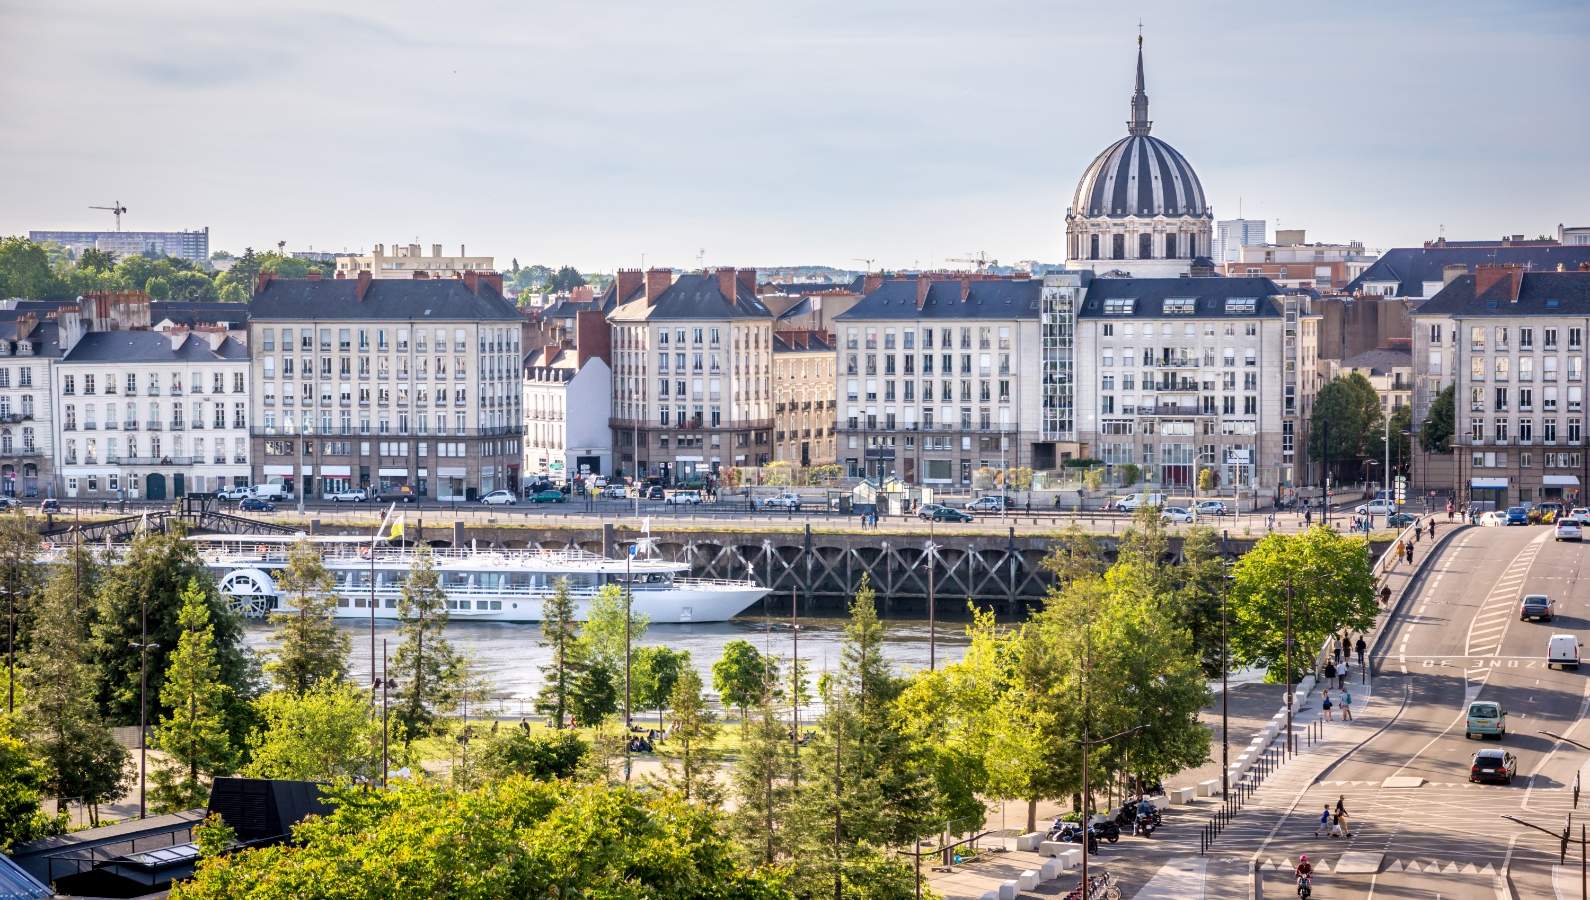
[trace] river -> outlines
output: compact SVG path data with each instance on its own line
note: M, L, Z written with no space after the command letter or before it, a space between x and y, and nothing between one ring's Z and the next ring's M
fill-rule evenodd
M550 658L537 624L501 623L452 623L446 629L445 636L491 685L491 707L500 715L515 717L530 714L534 697L543 683L540 668ZM741 638L787 661L792 652L792 631L788 620L776 620L769 626L761 619L744 617L721 623L651 625L636 645L665 645L687 652L711 692L711 666L721 657L724 644ZM929 658L929 629L926 620L886 619L883 652L899 674L928 667ZM799 652L813 676L837 665L845 618L801 618ZM338 622L352 636L351 676L356 684L370 684L370 632L368 623ZM940 665L962 658L967 645L964 622L938 622L935 655ZM262 653L268 650L270 626L250 621L245 630L245 644ZM377 655L384 639L390 653L395 654L399 638L396 623L378 622L376 626Z

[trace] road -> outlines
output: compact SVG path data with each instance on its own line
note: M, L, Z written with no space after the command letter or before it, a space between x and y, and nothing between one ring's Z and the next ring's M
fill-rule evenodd
M1590 699L1590 677L1584 672L1545 668L1546 636L1563 631L1583 635L1590 618L1584 568L1590 546L1552 541L1550 527L1468 529L1440 550L1380 645L1375 694L1400 709L1393 720L1300 794L1283 817L1254 816L1249 834L1234 833L1224 845L1253 851L1258 862L1291 863L1304 851L1327 864L1316 881L1317 897L1400 897L1494 898L1497 873L1510 865L1519 897L1550 897L1558 847L1553 839L1500 818L1506 813L1559 830L1572 806L1571 788L1587 753L1539 734L1548 730L1590 743L1590 729L1577 727ZM1512 785L1472 785L1466 781L1470 757L1482 744L1463 735L1467 701L1476 698L1499 700L1508 712L1508 735L1498 743L1517 756L1519 776ZM1313 837L1314 822L1323 806L1344 799L1355 834L1346 840ZM1546 593L1558 601L1558 619L1552 623L1520 622L1516 603L1524 593ZM1346 852L1382 855L1377 871L1347 875L1334 871ZM1267 895L1290 896L1290 877L1275 871L1265 881ZM1577 897L1577 869L1571 883Z

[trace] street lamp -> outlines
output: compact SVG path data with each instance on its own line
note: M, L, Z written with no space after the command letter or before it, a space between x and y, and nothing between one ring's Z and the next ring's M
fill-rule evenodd
M307 451L307 440L313 432L310 414L306 412L296 443L298 447L298 469L297 476L298 482L295 486L298 500L297 505L297 513L302 516L305 510L305 496L307 485L307 480L304 473Z
M625 660L624 667L625 700L624 705L625 781L629 782L632 774L631 735L631 659L632 583L631 566L637 552L637 543L631 543L627 549L626 557L625 598Z
M1230 590L1236 578L1229 571L1224 575L1221 598L1221 666L1222 698L1221 702L1222 762L1222 798L1225 803L1230 804L1230 794L1229 775L1230 770L1229 753L1229 689L1228 676L1229 670L1227 609Z

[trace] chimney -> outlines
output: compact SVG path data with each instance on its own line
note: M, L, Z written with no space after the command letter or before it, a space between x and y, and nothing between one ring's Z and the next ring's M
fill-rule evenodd
M323 274L320 269L312 269L308 271L307 276L308 280L317 282L322 280Z
M1443 286L1449 284L1458 277L1468 273L1467 264L1450 264L1443 266L1442 273L1442 282Z
M225 328L220 326L200 326L194 330L203 337L212 351L217 350L220 345L227 337L227 332Z
M30 311L21 313L17 316L16 323L16 334L18 340L28 340L33 331L37 327L38 318L36 313Z
M599 358L611 365L611 328L604 314L598 310L584 310L576 313L575 326L575 341L577 353L576 366L581 369L589 359Z
M473 271L466 271L462 273L462 279L465 287L473 294L479 294L479 276L477 272Z
M166 335L173 351L178 351L188 338L188 329L184 326L178 325L167 331Z
M479 272L480 283L485 286L494 290L499 296L504 295L503 280L502 274L498 272Z
M374 245L372 256L379 258L384 255L384 244L378 243Z
M960 280L960 299L963 304L968 300L971 286L971 277L963 276Z
M460 246L459 256L462 257L467 255L465 245L461 243Z
M881 288L884 282L884 275L881 273L868 273L864 275L862 286L862 295L869 295Z
M757 294L757 270L754 268L742 268L738 270L738 281L753 296Z
M617 303L622 304L636 291L640 289L645 283L644 273L638 269L621 269L617 270L616 277L615 299Z
M432 244L432 256L438 258L442 256L442 245L438 243Z
M413 270L411 274L412 280L429 280L431 276L429 272L425 270Z
M370 289L373 278L370 272L366 270L362 270L358 274L355 293L357 302L362 302Z
M416 243L408 244L408 256L411 258L417 258L421 256L421 246Z
M271 273L266 271L262 271L257 274L254 293L256 296L263 292L270 283L273 277Z
M1483 264L1476 267L1474 295L1477 299L1491 292L1496 285L1500 284L1508 302L1513 303L1518 301L1524 269L1519 265L1493 265Z
M737 285L736 270L732 267L723 267L716 270L718 285L720 291L732 307L736 304L737 296Z
M916 280L915 306L918 311L923 309L931 286L931 282L926 275L918 274Z
M645 274L645 299L648 307L653 306L661 296L673 284L673 275L671 270L653 267L647 270Z

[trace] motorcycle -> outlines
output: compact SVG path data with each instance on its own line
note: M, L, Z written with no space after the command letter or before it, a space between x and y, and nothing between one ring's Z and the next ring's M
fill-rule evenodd
M1311 886L1311 875L1302 875L1297 877L1297 895L1305 900L1311 896L1312 887Z
M1103 839L1112 845L1120 840L1120 829L1113 821L1105 820L1089 826L1086 830L1091 852L1096 847L1097 839ZM1065 821L1057 819L1051 828L1049 834L1049 840L1074 843L1080 842L1083 831L1082 825L1076 822Z
M1162 814L1157 807L1152 807L1152 811L1146 815L1141 815L1139 804L1134 800L1123 805L1116 814L1114 818L1114 824L1119 828L1136 827L1136 833L1146 836L1156 829L1163 826ZM1147 828L1145 832L1145 822Z
M1156 821L1157 817L1152 814L1143 813L1137 816L1135 824L1135 834L1145 837L1150 837L1160 824Z

